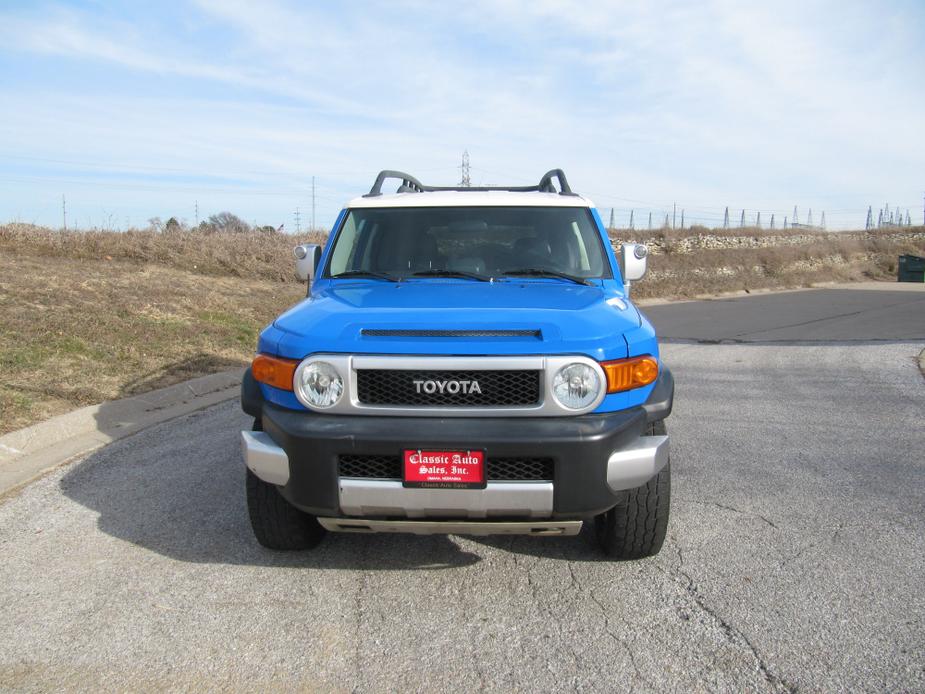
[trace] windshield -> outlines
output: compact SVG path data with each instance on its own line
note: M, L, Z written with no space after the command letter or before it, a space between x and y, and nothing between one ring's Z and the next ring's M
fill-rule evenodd
M326 276L367 276L382 279L449 276L476 279L498 278L502 276L595 279L612 277L605 258L603 244L589 209L577 207L431 207L427 208L362 208L350 210L335 241Z

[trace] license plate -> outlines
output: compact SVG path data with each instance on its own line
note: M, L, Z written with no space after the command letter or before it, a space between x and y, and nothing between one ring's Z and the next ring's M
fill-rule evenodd
M436 451L432 450L415 449L403 451L403 486L408 487L443 489L482 489L486 487L484 457L484 451L473 450Z

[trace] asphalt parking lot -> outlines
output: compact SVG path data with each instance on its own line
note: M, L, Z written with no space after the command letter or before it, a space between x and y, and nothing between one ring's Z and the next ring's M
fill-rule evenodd
M663 355L675 373L678 394L668 426L672 436L673 512L667 545L656 559L623 563L606 562L587 538L492 538L332 535L312 553L280 554L261 549L253 540L247 520L237 431L250 423L232 401L142 432L55 472L0 503L0 689L29 691L175 689L382 691L435 690L922 691L925 682L925 382L915 360L925 346L925 291L813 291L654 307L647 311L665 339Z

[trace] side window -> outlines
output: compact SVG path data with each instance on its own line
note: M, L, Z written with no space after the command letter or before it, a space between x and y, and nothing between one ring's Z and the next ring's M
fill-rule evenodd
M349 213L341 231L330 262L329 270L329 274L334 275L338 274L350 269L350 265L355 253L360 230L355 223L355 216Z

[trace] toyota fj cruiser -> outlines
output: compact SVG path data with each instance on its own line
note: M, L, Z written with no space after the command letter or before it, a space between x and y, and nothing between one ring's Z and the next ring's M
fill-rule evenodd
M627 559L656 555L664 541L669 515L670 481L669 442L664 421L671 411L674 387L670 371L660 360L654 328L629 300L629 285L645 273L646 251L643 245L623 244L618 261L597 211L590 201L572 192L562 170L552 170L534 187L434 187L401 172L381 171L369 193L346 204L325 246L296 246L296 273L308 283L308 297L282 314L260 334L257 354L242 380L242 408L254 418L253 430L242 432L249 517L258 542L273 549L306 549L315 546L327 531L486 534L574 535L592 519L601 548L611 557ZM389 178L401 181L396 193L384 195L381 188Z

